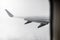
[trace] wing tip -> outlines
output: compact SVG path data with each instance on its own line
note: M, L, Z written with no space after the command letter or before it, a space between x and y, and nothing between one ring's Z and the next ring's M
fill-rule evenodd
M10 17L14 17L13 16L6 8L5 10Z

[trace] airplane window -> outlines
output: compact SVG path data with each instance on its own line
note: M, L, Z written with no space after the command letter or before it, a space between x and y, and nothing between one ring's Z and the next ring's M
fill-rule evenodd
M50 7L49 0L0 0L0 40L50 40Z

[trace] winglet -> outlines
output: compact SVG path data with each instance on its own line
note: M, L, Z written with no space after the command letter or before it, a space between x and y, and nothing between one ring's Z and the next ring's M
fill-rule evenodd
M7 9L4 10L7 12L10 17L14 17L13 16Z

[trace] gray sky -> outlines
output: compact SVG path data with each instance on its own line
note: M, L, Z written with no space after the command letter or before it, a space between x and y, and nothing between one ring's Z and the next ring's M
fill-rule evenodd
M4 9L8 9L13 15L18 16L24 17L27 16L45 16L49 17L49 1L47 0L0 0L0 40L10 40L8 39L15 40L13 39L18 40L49 40L49 24L45 26L38 29L37 27L39 24L40 23L35 23L33 22L29 24L25 25L24 24L26 21L22 19L14 18L10 18L7 14Z

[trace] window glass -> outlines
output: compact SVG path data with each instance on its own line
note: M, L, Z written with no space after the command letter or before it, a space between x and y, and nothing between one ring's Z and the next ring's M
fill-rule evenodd
M0 40L50 40L50 21L49 23L50 11L49 13L50 9L49 0L0 0ZM11 13L11 14L10 15L10 13ZM41 26L41 27L40 28L40 26Z

